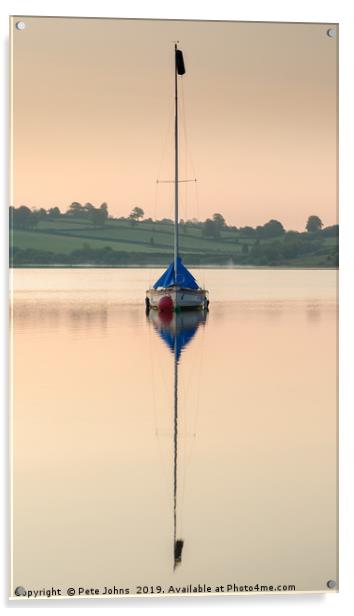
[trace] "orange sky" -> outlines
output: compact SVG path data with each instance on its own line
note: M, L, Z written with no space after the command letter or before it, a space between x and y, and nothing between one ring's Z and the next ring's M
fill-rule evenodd
M23 17L27 27L22 32L15 28L18 17L12 19L13 95L13 169L12 204L46 208L56 205L64 211L72 201L91 202L96 206L106 201L113 216L126 216L136 204L143 208L147 217L173 217L173 185L156 185L156 180L173 178L173 41L178 40L184 53L187 73L181 80L181 178L198 178L197 189L194 183L181 185L181 217L205 219L217 211L222 212L229 224L255 226L273 218L281 220L286 228L303 229L309 214L319 214L325 225L336 224L337 54L338 40L326 36L329 25L183 21L55 18Z

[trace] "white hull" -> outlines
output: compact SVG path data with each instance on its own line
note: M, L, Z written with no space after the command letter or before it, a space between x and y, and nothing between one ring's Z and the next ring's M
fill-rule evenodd
M172 287L171 288L161 289L150 289L146 291L146 296L149 301L149 307L151 308L158 309L161 298L168 296L172 299L174 309L178 308L183 309L194 309L192 308L206 309L208 304L207 291L200 289L184 289Z

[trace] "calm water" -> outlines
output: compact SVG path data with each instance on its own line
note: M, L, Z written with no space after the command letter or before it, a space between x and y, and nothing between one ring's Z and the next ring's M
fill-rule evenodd
M13 270L13 422L14 556L12 585L33 589L58 587L65 596L67 587L128 588L133 595L137 585L168 585L293 584L298 591L326 590L326 580L337 579L336 534L336 463L337 320L336 271L234 270L192 270L198 280L210 290L210 311L205 321L195 317L160 321L155 313L148 318L144 311L144 291L161 269ZM174 504L176 508L176 536L184 540L181 563L173 570ZM178 447L175 459L174 388L176 356L178 360Z

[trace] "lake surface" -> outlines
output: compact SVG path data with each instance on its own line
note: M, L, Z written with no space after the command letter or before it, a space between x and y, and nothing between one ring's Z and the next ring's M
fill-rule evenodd
M135 595L138 586L155 586L211 585L294 585L297 591L325 591L328 580L337 578L337 272L326 270L192 270L198 281L210 290L210 310L206 318L181 315L170 320L144 314L144 290L161 274L161 269L21 269L12 271L13 414L13 587L22 586L27 589L60 588L65 596L69 587L129 589ZM174 570L174 527L177 537L184 541L181 561ZM177 423L174 390L177 372Z

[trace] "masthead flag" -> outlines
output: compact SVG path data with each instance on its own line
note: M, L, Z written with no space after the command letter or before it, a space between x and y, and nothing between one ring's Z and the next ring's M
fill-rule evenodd
M182 75L185 74L186 70L185 69L184 60L182 51L178 49L176 49L176 65L177 73L178 75Z

